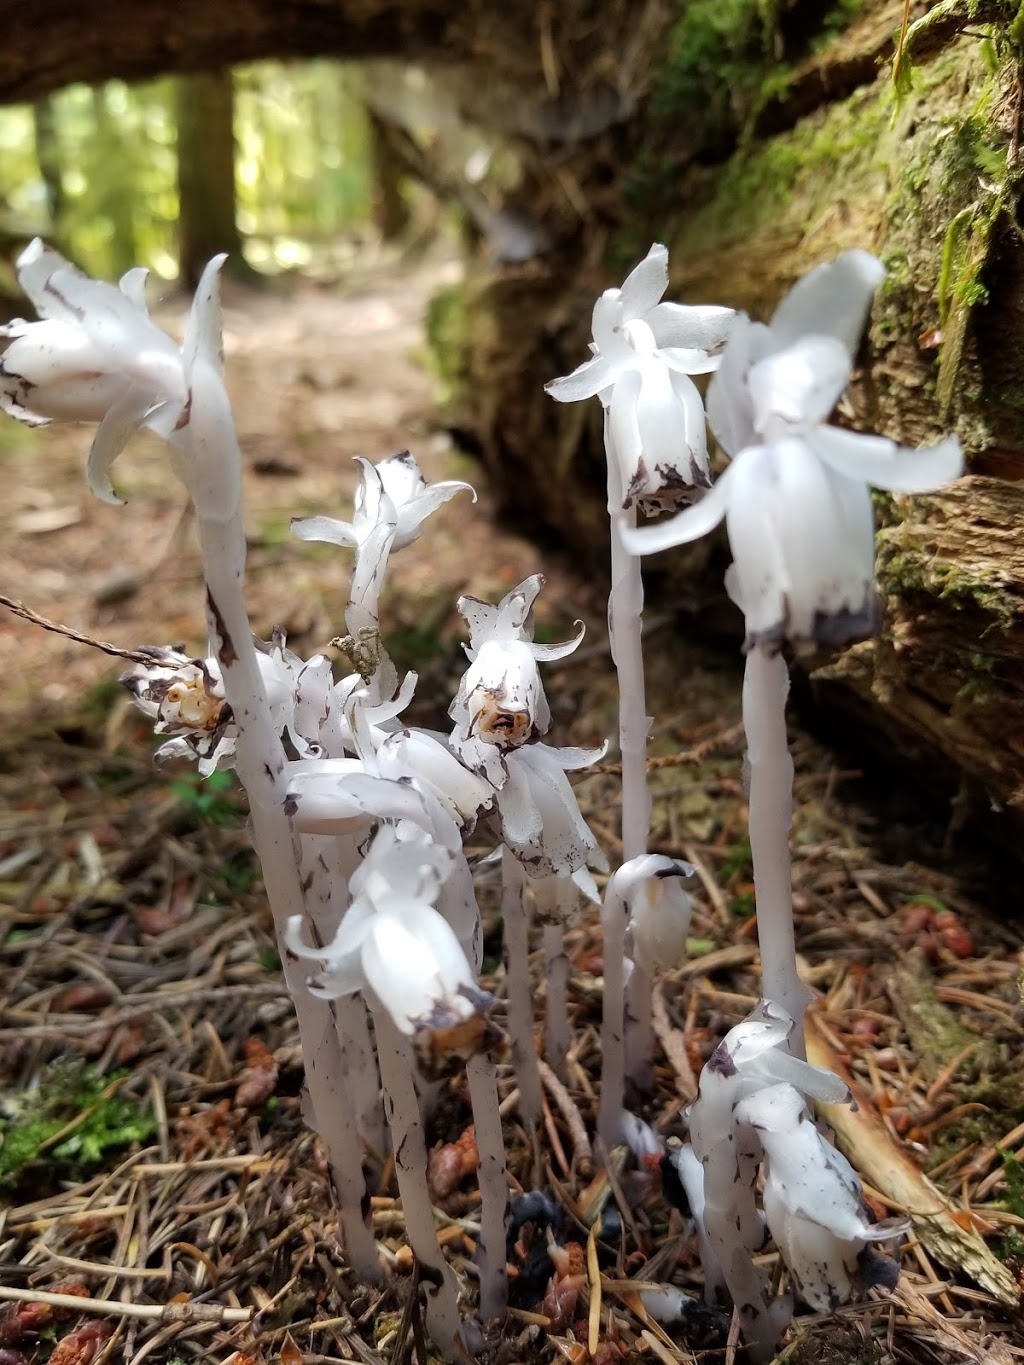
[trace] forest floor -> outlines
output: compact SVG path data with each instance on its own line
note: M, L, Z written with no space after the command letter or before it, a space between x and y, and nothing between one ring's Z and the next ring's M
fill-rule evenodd
M393 1274L381 1288L357 1284L340 1254L318 1145L301 1118L302 1065L270 920L235 787L152 767L153 736L116 685L117 661L6 614L0 621L0 793L0 1363L108 1361L403 1364L423 1351L391 1162L371 1156L373 1225ZM879 1217L907 1208L915 1218L899 1285L827 1316L798 1313L782 1358L794 1365L1024 1361L1015 1290L1024 1260L1024 1081L1020 935L967 850L949 847L907 804L896 819L828 752L795 728L794 902L803 972L820 996L812 1014L813 1057L851 1079L860 1108L829 1114ZM455 269L443 260L401 266L381 258L336 281L226 290L226 360L247 468L250 602L257 635L283 625L294 649L312 654L337 634L347 570L344 551L290 540L289 516L318 510L347 517L356 476L350 459L412 448L428 477L481 477L452 447L436 413L421 324L425 300ZM626 1278L669 1280L700 1293L699 1265L682 1221L649 1175L615 1152L610 1183L591 1148L599 1073L601 941L591 912L568 931L574 1040L565 1086L549 1085L538 1158L518 1123L512 1067L499 1065L513 1175L521 1187L543 1186L574 1218L619 1200L619 1235L601 1250L601 1277L552 1295L521 1266L508 1322L487 1348L493 1362L656 1360L731 1365L739 1355L727 1320L704 1314L665 1328L648 1320ZM698 871L690 957L657 990L658 1090L643 1110L668 1142L682 1133L679 1112L715 1042L757 1002L757 956L741 768L740 660L686 644L655 611L648 626L655 849L689 858ZM200 569L183 497L155 444L140 440L114 471L128 506L102 507L83 488L86 433L8 428L1 433L0 590L44 615L124 648L181 641L202 650ZM463 666L457 594L495 599L540 566L533 546L497 526L484 488L478 504L450 503L393 563L384 605L385 632L399 665L419 670L418 718L440 725ZM600 587L551 562L537 616L551 639L587 622L582 650L547 674L554 744L594 743L614 731L615 699ZM439 1232L472 1300L472 1232L477 1204L466 1098L458 1076L448 1084L433 1117ZM614 863L618 846L615 756L576 783L583 809ZM502 994L497 915L485 902L491 986ZM597 1351L588 1353L588 1305L601 1294ZM180 330L184 309L171 300L157 315Z

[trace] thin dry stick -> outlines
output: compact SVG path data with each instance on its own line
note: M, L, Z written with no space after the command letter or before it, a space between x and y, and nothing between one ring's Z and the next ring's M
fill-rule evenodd
M586 1178L592 1168L593 1154L589 1138L580 1112L570 1095L550 1066L540 1060L539 1065L541 1079L565 1120L572 1140L573 1148L573 1161L580 1174Z
M213 1304L194 1302L174 1302L162 1305L146 1305L126 1301L94 1299L40 1290L19 1289L0 1286L0 1300L30 1303L41 1303L54 1307L103 1316L114 1316L176 1323L207 1322L222 1324L247 1323L255 1316L255 1308L229 1308Z
M147 665L153 664L152 656L138 650L123 649L110 643L97 640L81 632L46 618L29 608L19 601L0 594L0 605L28 622L77 642L99 650L107 654Z

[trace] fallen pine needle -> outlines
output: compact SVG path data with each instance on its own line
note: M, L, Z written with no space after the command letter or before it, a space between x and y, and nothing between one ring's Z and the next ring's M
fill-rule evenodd
M591 1226L588 1238L586 1255L590 1297L588 1329L588 1350L592 1358L597 1354L600 1334L600 1322L602 1303L602 1291L597 1249L596 1222Z
M891 1202L906 1211L912 1219L914 1233L925 1248L947 1268L964 1271L1003 1305L1016 1308L1021 1294L1012 1272L993 1254L973 1227L964 1227L958 1220L958 1212L912 1161L904 1149L892 1139L872 1102L855 1087L849 1074L823 1036L812 1009L806 1016L807 1060L839 1075L851 1088L858 1107L854 1109L844 1104L820 1104L815 1106L835 1131L839 1144L860 1172Z

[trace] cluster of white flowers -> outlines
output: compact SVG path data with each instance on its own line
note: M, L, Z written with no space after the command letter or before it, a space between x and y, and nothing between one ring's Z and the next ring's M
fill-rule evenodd
M895 1264L865 1253L872 1244L899 1236L909 1225L904 1219L875 1223L864 1202L856 1175L844 1157L827 1140L808 1112L808 1097L828 1103L850 1103L849 1088L835 1075L791 1056L785 1047L795 1028L794 1020L766 1000L722 1040L702 1071L698 1093L688 1113L692 1150L703 1169L699 1215L713 1260L707 1271L709 1281L724 1280L742 1319L752 1350L769 1360L790 1308L786 1302L769 1300L767 1275L752 1259L772 1238L802 1299L814 1310L827 1313L872 1283L895 1282ZM759 1207L756 1185L759 1168L764 1170L764 1186Z
M98 423L86 474L96 496L115 502L109 469L134 430L146 426L166 441L196 507L207 592L209 643L205 658L153 646L122 681L164 740L157 758L194 758L202 775L233 765L249 792L253 829L300 1023L315 1121L327 1147L349 1258L369 1278L380 1270L372 1232L364 1221L361 1145L386 1109L409 1238L431 1282L426 1323L451 1359L465 1352L454 1277L437 1246L426 1182L421 1103L412 1072L466 1064L481 1153L480 1302L495 1314L504 1306L506 1185L492 1050L494 997L479 984L483 932L466 838L489 839L501 854L509 1026L524 1124L536 1122L542 1106L528 971L527 887L544 921L551 1061L565 1056L568 1034L561 934L580 896L600 900L593 872L608 867L566 775L594 764L606 751L546 744L552 719L538 665L571 656L584 632L558 645L535 642L532 612L544 579L531 575L494 604L462 596L469 663L449 708L450 734L405 723L417 676L399 677L382 638L380 602L390 556L417 539L430 512L471 486L454 480L428 485L409 452L360 465L352 520L315 516L293 521L295 536L354 550L341 646L354 670L337 681L328 656L297 657L278 633L268 644L252 640L240 587L244 560L239 451L222 376L217 258L203 274L181 347L153 326L145 308L145 271L130 271L117 288L88 279L36 241L19 260L19 276L41 319L0 327L9 344L0 361L0 407L29 424L68 419ZM726 585L745 618L748 661L743 703L750 758L750 827L766 1000L715 1049L689 1113L691 1144L673 1159L697 1226L709 1297L728 1288L755 1360L768 1360L789 1315L753 1258L773 1238L798 1295L821 1312L892 1276L872 1245L900 1233L903 1223L873 1224L853 1170L813 1122L807 1100L846 1101L845 1084L799 1058L804 989L796 974L787 828L792 768L785 737L786 672L780 649L861 639L877 625L870 484L897 491L923 491L959 474L963 458L955 438L920 452L827 424L852 373L859 337L883 269L869 253L851 250L801 280L765 326L726 308L667 304L668 251L657 244L622 284L596 301L591 359L547 388L561 402L598 396L604 409L613 536L610 636L622 692L623 863L605 885L602 1137L645 1146L650 1132L623 1111L628 1075L641 1086L650 1073L651 978L682 960L690 927L689 864L649 851L639 554L691 541L725 520L734 560ZM692 1301L664 1286L647 1301L653 1316L679 1317ZM706 423L731 461L713 484ZM693 375L711 374L706 419ZM675 515L638 528L637 512ZM375 1062L365 1007L374 1015Z

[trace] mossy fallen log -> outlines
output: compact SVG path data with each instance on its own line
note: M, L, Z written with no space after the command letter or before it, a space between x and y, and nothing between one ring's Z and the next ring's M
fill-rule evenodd
M764 6L713 7L694 0L679 20L690 46L666 79L678 102L640 135L634 158L651 229L612 232L599 266L578 270L568 292L556 279L566 262L540 263L469 287L474 307L466 309L467 392L481 395L468 419L514 510L540 517L577 551L600 545L603 487L599 412L543 404L543 380L572 369L584 354L591 301L658 237L671 245L673 297L693 302L727 302L764 318L796 276L849 246L868 246L884 260L889 274L876 302L855 385L841 406L840 421L915 445L955 428L969 456L967 477L930 498L879 498L878 578L886 609L882 638L810 666L820 697L854 708L861 723L952 779L966 775L982 798L1024 820L1024 259L1018 216L1020 189L1020 55L1016 4L944 3L911 28L898 89L890 65L903 4L841 5L843 24L821 33L790 62L773 62L746 32ZM651 560L661 596L693 607L716 596L722 553L706 546ZM695 155L673 148L663 129L669 115L683 136L699 125ZM711 35L697 29L719 10ZM666 166L676 186L666 197Z

